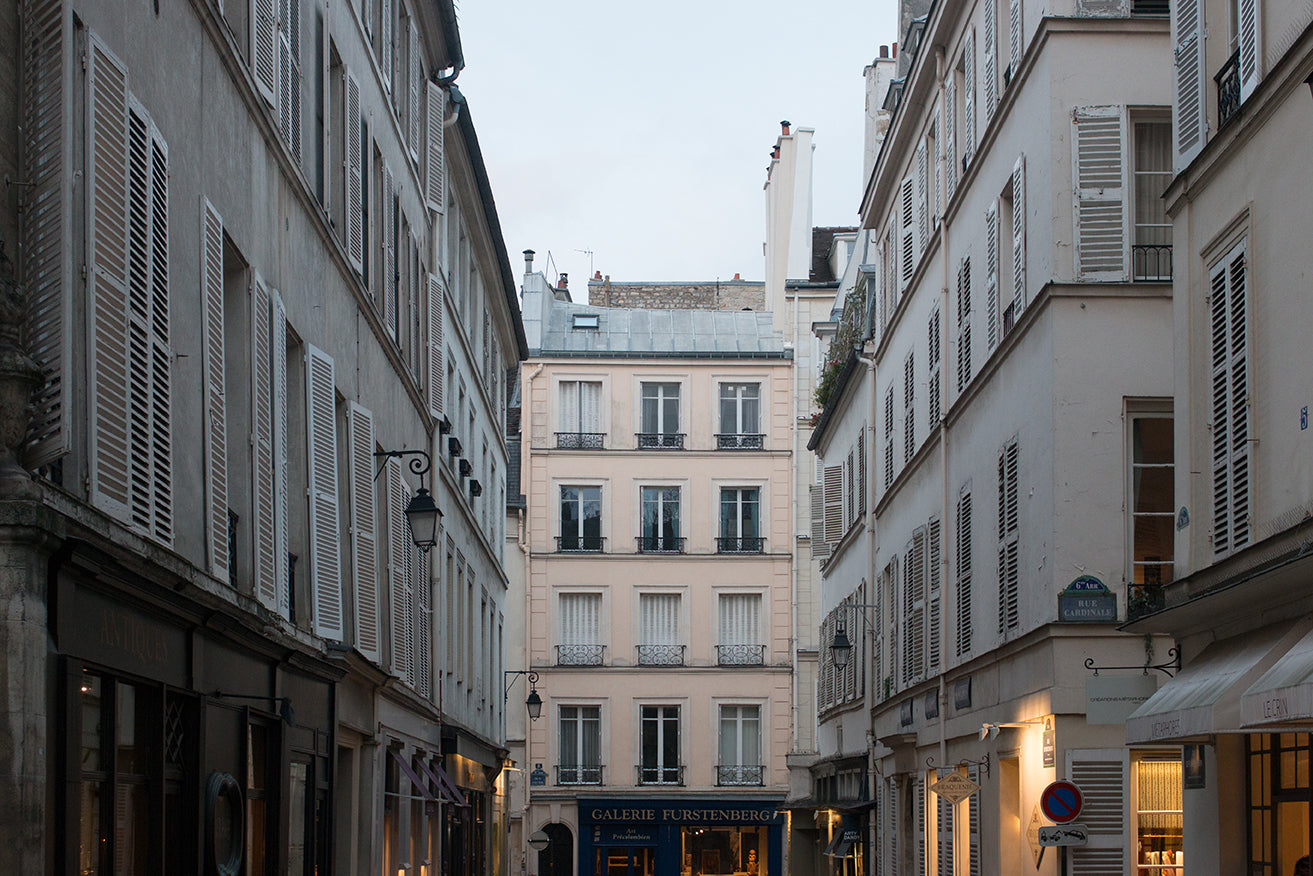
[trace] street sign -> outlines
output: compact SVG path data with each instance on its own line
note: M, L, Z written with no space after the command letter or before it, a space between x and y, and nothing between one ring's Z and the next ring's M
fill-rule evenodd
M1079 788L1071 782L1059 780L1049 784L1042 793L1039 804L1045 816L1055 823L1062 824L1074 821L1080 813L1083 803L1083 795Z
M931 786L931 791L955 805L969 797L980 789L979 785L961 773L951 772Z
M1085 824L1072 823L1063 825L1041 826L1038 833L1038 841L1041 846L1083 846L1087 844L1088 838L1088 831Z

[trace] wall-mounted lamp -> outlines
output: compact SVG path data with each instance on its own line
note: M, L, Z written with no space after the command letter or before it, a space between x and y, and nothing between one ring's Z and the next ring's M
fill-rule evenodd
M273 696L238 694L215 690L210 697L217 699L238 699L257 700L278 703L278 714L281 720L290 727L297 727L295 720L294 710L289 697L283 696L279 697Z
M845 622L841 622L836 625L836 632L830 647L833 662L837 668L842 669L846 667L850 661L853 649L853 644L847 635ZM866 610L879 608L876 604L843 603L837 608L857 610L858 615L874 632L874 626L866 615Z
M504 675L505 680L504 691L504 701L508 699L510 690L517 676L526 676L531 689L525 703L527 711L531 721L535 721L540 717L543 705L543 701L536 689L536 684L539 679L538 672L530 670L505 670Z
M1040 719L1033 719L1028 721L1016 722L982 723L979 733L980 740L983 741L987 738L991 740L996 739L1002 729L1012 729L1025 728L1035 724L1042 723Z
M442 515L431 495L424 485L424 475L431 470L431 458L425 450L376 451L373 457L382 459L412 457L408 463L410 470L420 478L420 486L406 507L405 512L413 543L425 555L438 541L437 533L438 523ZM376 480L383 470L381 466L374 479Z

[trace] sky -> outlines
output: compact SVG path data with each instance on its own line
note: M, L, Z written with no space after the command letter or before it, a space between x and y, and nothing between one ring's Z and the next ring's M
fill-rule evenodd
M513 269L519 275L523 249L536 250L535 269L569 273L574 291L597 271L623 282L763 279L765 221L763 184L781 120L815 129L813 225L856 225L862 185L864 70L882 45L896 41L896 6L892 1L670 0L655 3L618 0L466 0L457 6L465 66L457 82L475 122Z

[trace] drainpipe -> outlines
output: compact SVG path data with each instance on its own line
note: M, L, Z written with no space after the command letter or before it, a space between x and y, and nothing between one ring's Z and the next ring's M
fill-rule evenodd
M949 431L948 420L941 408L940 431L940 457L942 488L942 504L944 519L940 529L943 533L941 545L948 543L949 522L953 519L948 468ZM951 278L949 254L950 229L941 212L940 231L940 247L942 274L940 319L948 323L951 302L949 293ZM938 725L939 733L939 764L948 764L946 729L946 656L941 652L938 685L939 709ZM949 586L949 551L940 548L940 565L941 599L946 603L945 595ZM949 344L940 344L940 380L950 386L947 351ZM946 649L949 641L948 612L940 608L940 649ZM945 73L945 56L942 49L936 49L936 79L942 83ZM942 166L937 176L942 180L948 178ZM941 398L947 399L948 395L941 386ZM941 337L947 337L947 333L941 330ZM956 547L956 536L950 541Z
M869 379L869 417L864 429L868 431L865 442L866 471L871 474L864 487L866 503L866 525L868 543L867 584L861 600L865 604L873 604L879 601L875 574L875 560L878 543L875 528L874 474L876 470L875 434L878 415L877 393L875 389L875 358L867 358L858 353L857 359L866 366ZM868 644L864 650L865 678L863 705L866 711L867 731L866 735L868 799L875 800L875 776L873 704L877 682L871 671L875 637L874 624L864 623L863 634ZM868 849L874 849L874 845L868 843ZM881 622L877 616L875 623Z
M792 457L794 461L794 475L791 487L792 498L792 518L789 525L792 556L791 571L791 633L792 639L790 651L792 686L791 724L793 737L791 747L794 751L798 751L799 721L799 660L798 653L800 641L798 612L799 592L799 566L801 559L796 528L799 517L798 506L800 501L797 474L800 459L798 418L799 388L798 358L799 354L799 305L796 289L793 304L793 343L794 363L791 369L792 381L792 404L794 412L791 418L792 440ZM816 741L813 736L813 749ZM787 296L787 277L785 283Z
M525 669L531 668L531 630L532 606L531 552L528 544L527 508L519 511L517 546L523 555L524 573L524 619L523 640ZM526 378L521 404L523 410L530 411L530 429L527 439L522 435L521 448L521 485L531 484L531 467L522 465L526 450L532 449L532 425L533 421L532 392L533 383L545 366L541 361ZM532 833L530 822L531 787L527 779L524 786L524 815L521 823L522 841L527 844L528 836ZM531 736L531 721L525 720L525 767L532 763ZM529 854L521 848L522 861L527 860ZM522 413L521 422L523 430L524 417ZM529 495L526 490L526 505Z

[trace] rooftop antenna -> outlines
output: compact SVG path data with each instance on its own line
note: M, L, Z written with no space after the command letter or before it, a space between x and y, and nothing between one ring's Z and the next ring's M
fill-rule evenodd
M576 249L573 251L587 255L589 259L589 264L588 277L592 278L594 271L593 261L594 251L590 249Z

